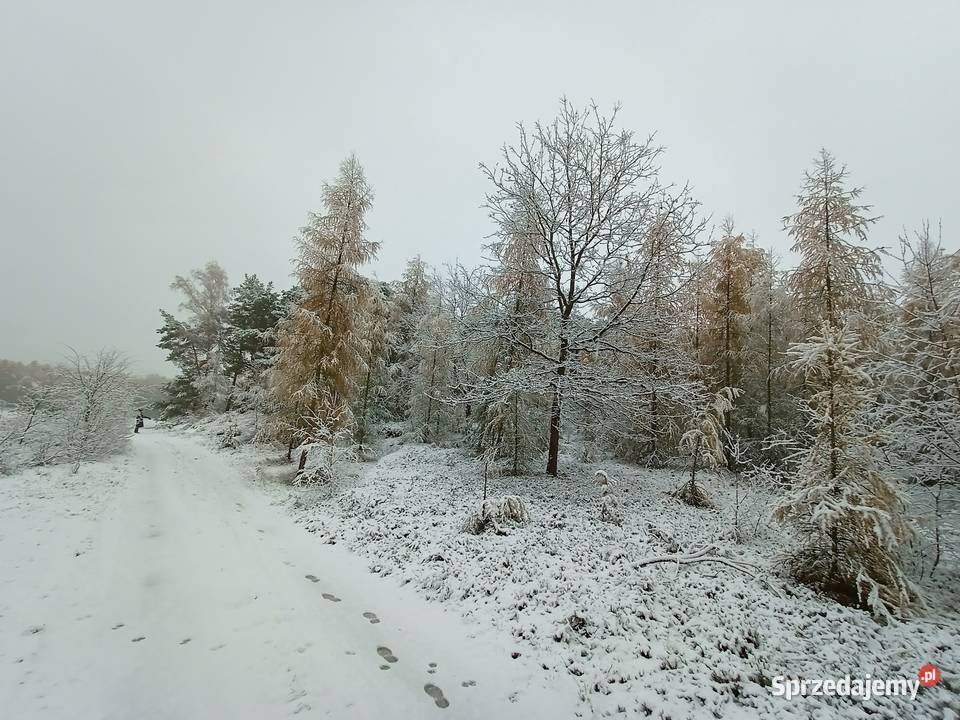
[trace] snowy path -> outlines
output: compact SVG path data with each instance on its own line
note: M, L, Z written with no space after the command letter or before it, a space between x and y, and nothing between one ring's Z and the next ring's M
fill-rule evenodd
M12 718L107 718L119 720L314 717L350 718L571 718L577 705L575 685L566 677L545 675L529 658L511 659L509 643L470 626L409 590L369 574L362 560L337 547L322 544L298 526L260 490L248 484L218 456L192 439L158 430L135 436L130 456L99 467L103 476L87 480L119 483L102 509L70 507L81 502L75 495L60 495L51 479L43 498L17 496L25 484L0 481L0 716Z

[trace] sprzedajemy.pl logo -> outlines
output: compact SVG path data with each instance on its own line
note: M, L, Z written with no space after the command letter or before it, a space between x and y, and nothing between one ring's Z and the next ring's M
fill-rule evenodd
M772 680L771 690L774 695L787 698L813 696L837 696L868 700L875 697L890 696L908 696L915 700L920 686L931 688L940 682L941 676L939 668L931 664L927 664L920 668L916 678L903 677L887 679L872 677L869 673L860 678L847 675L843 677L811 679L803 678L788 678L784 676L775 676Z

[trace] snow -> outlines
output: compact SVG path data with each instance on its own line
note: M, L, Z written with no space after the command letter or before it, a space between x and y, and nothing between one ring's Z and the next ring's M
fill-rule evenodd
M528 657L510 658L518 644L487 626L469 625L454 612L372 574L345 548L320 543L293 523L271 495L255 487L220 455L194 437L150 428L133 439L131 452L110 462L84 465L76 475L59 466L0 479L0 706L3 718L143 719L326 717L413 718L439 713L458 718L572 717L577 688L570 677L545 675Z
M289 485L294 471L277 448L246 445L253 433L249 414L224 416L187 430L151 427L134 438L130 454L79 469L46 467L0 480L0 706L13 718L206 718L343 717L559 718L616 715L662 718L957 718L960 631L954 567L944 568L940 584L926 587L931 607L924 617L885 626L780 578L775 571L789 536L762 521L770 499L755 488L744 507L747 542L731 541L732 485L714 474L702 476L717 510L688 507L670 496L684 474L609 463L582 464L565 457L560 477L491 478L490 499L519 496L531 515L526 523L505 523L506 535L463 533L464 521L482 505L483 466L461 450L393 444L378 461L343 466L334 482L304 489ZM772 677L914 676L927 661L942 668L943 682L911 699L776 698L769 687ZM756 569L751 575L714 563L640 565L651 557L708 546L719 556ZM593 478L604 472L623 525L599 522L602 495Z
M778 527L759 523L757 536L744 545L733 544L728 511L734 494L730 484L715 478L708 489L722 510L693 509L668 496L683 480L682 474L617 465L579 465L568 458L562 477L499 478L491 482L491 496L520 495L529 508L533 521L506 534L475 536L460 532L469 513L479 508L482 497L482 466L461 451L408 444L320 489L291 489L282 483L292 471L285 466L259 469L260 486L275 493L319 543L336 543L366 557L371 572L393 579L396 587L414 587L427 598L514 638L522 655L535 657L547 678L573 677L581 698L579 712L586 716L625 713L664 718L895 717L949 717L960 710L955 684L920 690L919 699L880 698L868 701L833 698L775 698L769 687L773 677L914 676L923 663L937 663L947 678L956 678L960 662L957 595L933 595L929 615L904 623L880 626L868 614L838 605L776 576L780 554L788 539ZM714 543L722 556L758 567L756 579L723 566L706 564L638 566L641 560L673 551L671 545L686 551ZM598 521L601 497L592 479L599 468L617 482L610 490L624 519L622 527ZM255 463L260 451L245 448L236 457L244 465Z

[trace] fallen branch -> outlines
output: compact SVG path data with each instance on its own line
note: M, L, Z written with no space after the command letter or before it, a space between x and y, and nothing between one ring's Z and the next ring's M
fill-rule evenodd
M720 564L742 572L752 579L760 581L775 593L779 594L770 584L756 575L757 567L750 563L734 560L711 554L716 548L710 544L695 551L685 554L671 554L651 557L640 560L636 563L636 568L659 563L675 563L679 566L701 562L710 562Z

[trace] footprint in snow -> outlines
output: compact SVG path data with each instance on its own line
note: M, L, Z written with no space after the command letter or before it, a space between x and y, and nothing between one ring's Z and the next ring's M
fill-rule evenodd
M330 593L326 592L322 593L322 597L327 600L333 602L340 602L341 600L340 598Z
M398 661L398 659L392 652L388 647L382 646L377 647L377 653L385 660L389 663L394 663Z
M132 639L131 642L140 642L146 639L146 637L144 636L139 636Z
M179 645L185 645L191 642L191 638L188 637L180 641Z
M41 625L36 625L28 627L22 634L22 635L26 636L33 635L37 634L43 631L45 626Z
M378 624L380 621L378 617L375 613L367 611L361 614L364 618L368 619L371 624Z
M210 648L211 651L217 651L225 647L225 643L220 643Z
M379 666L379 669L384 670L388 670L390 669L390 665L388 664L383 664Z
M472 680L466 680L461 683L461 686L465 688L469 687L473 687L476 686L476 681Z
M121 622L122 623L118 623L111 628L112 630L116 630L124 627L126 625L125 624Z
M448 707L450 703L445 697L441 689L433 684L427 683L429 684L424 685L424 690L434 701L437 707L444 708Z
M319 577L318 579L315 575L309 574L308 574L304 576L307 579L314 583L320 582L319 581Z

